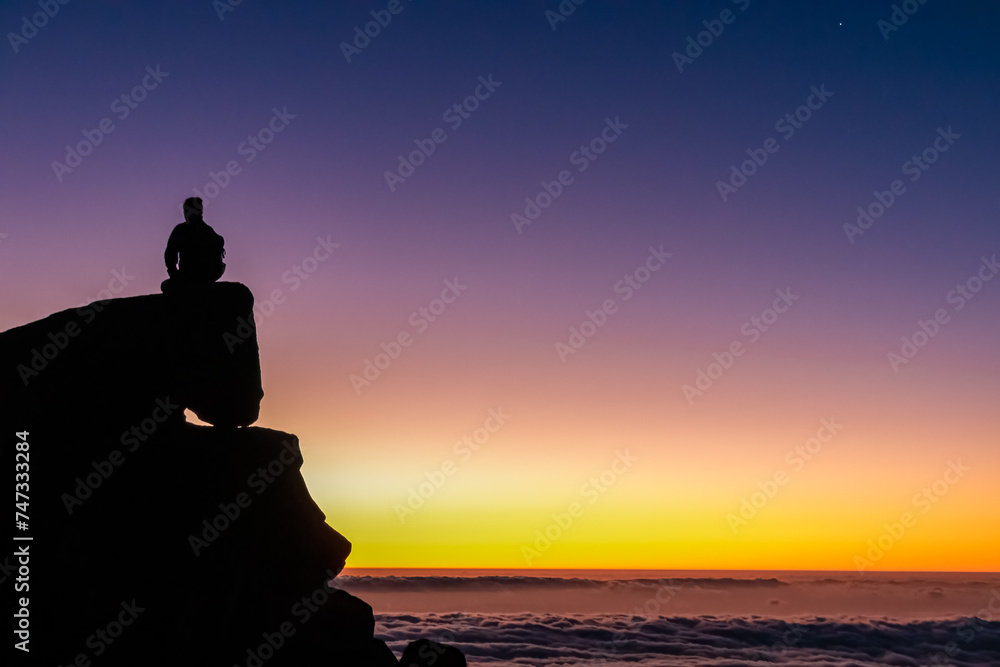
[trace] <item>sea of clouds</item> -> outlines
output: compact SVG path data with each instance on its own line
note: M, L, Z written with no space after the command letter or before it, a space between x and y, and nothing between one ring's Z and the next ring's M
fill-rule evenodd
M425 636L462 648L471 664L502 666L525 665L544 667L560 665L620 665L733 667L768 664L848 667L953 665L957 667L984 667L1000 665L1000 622L978 622L973 619L903 623L880 621L814 619L796 622L768 618L670 617L646 618L625 615L459 614L378 615L376 632L398 655L409 641Z
M377 635L399 654L408 642L423 636L460 647L473 665L549 667L559 665L730 667L768 664L831 667L928 667L947 664L956 667L1000 667L1000 579L995 575L887 575L865 578L846 574L834 576L782 577L712 577L593 579L582 577L515 576L347 576L336 579L336 585L367 600L376 611Z

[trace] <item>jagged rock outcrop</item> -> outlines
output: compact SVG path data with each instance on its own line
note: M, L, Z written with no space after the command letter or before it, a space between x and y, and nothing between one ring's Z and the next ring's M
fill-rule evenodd
M269 665L398 665L391 651L374 637L372 609L362 601L325 584L341 570L352 545L327 524L298 471L303 462L295 435L248 426L257 419L262 389L251 293L240 284L219 282L195 293L117 299L63 312L0 334L1 380L4 438L27 430L30 453L28 527L30 558L31 663L42 665ZM186 407L216 427L192 426L182 418Z

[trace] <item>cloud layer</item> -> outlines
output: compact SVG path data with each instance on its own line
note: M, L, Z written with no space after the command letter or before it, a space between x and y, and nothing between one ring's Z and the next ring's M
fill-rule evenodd
M492 573L481 576L448 576L436 573L430 576L341 576L335 584L365 599L380 613L445 613L455 611L488 614L545 613L563 615L635 614L650 617L751 617L756 616L795 621L818 617L830 619L859 618L908 622L976 617L1000 621L1000 577L989 574L882 574L863 577L845 573L775 573L743 577L692 577L613 579L560 576L508 576Z
M643 665L651 667L690 666L735 667L754 664L815 665L826 667L914 667L937 664L971 667L1000 664L1000 623L966 619L901 623L872 620L832 620L820 618L797 622L766 618L680 617L647 617L624 615L481 614L448 613L377 615L377 633L398 652L410 641L421 636L456 645L466 653L471 664L547 667L558 665Z

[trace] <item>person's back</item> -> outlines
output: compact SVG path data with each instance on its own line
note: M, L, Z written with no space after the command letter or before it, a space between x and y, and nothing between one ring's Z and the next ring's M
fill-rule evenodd
M190 198L184 202L185 221L177 225L170 235L165 253L165 261L170 278L161 286L165 292L177 287L211 283L219 279L225 271L225 264L223 260L225 253L223 237L216 233L202 218L202 200L198 198Z
M224 247L224 239L202 220L193 220L176 225L168 243L168 251L173 250L178 258L176 272L189 280L199 282L216 280L221 276L225 266L222 260L225 254Z

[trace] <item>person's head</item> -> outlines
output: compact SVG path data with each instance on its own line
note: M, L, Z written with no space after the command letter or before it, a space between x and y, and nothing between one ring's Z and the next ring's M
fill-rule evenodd
M185 220L189 222L193 220L202 220L203 216L203 200L198 197L191 197L186 199L183 205L183 209Z

